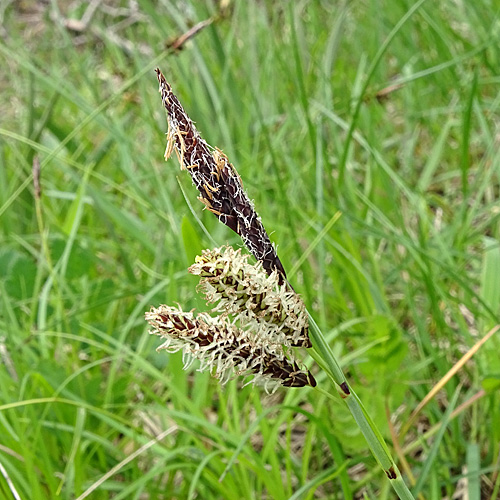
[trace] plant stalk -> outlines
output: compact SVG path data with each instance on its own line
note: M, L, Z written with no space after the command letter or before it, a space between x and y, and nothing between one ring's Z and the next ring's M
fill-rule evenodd
M354 391L350 388L338 362L335 357L323 334L310 314L309 315L309 332L314 348L322 358L327 369L328 373L336 385L339 393L347 405L353 417L364 436L368 444L373 455L387 476L392 487L400 499L405 500L415 500L404 481L398 468L394 461L380 432L377 428Z

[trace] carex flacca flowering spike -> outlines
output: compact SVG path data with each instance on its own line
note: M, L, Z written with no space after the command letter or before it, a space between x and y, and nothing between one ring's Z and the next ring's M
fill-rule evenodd
M203 202L207 209L216 215L220 221L240 235L248 249L270 274L275 270L279 273L280 283L287 279L285 271L262 223L243 187L240 177L224 153L219 149L210 147L202 138L159 69L156 69L162 101L167 112L168 127L165 159L169 158L174 150L177 154L181 167L188 170L196 187L200 193L199 199Z
M190 273L201 276L199 290L203 292L208 303L217 303L214 312L225 312L238 315L240 323L257 334L287 347L312 347L308 334L308 317L304 302L287 282L280 284L276 270L267 276L260 261L253 265L248 262L249 255L241 253L241 249L235 250L231 247L222 247L211 250L204 250L189 269ZM259 327L265 324L265 330Z
M200 276L199 291L203 292L208 303L214 304L211 314L186 312L179 308L162 305L146 313L146 319L153 328L151 332L163 338L165 342L157 349L166 349L170 352L182 350L186 368L195 358L200 361L200 370L208 370L223 382L237 375L252 376L251 382L264 385L266 390L274 390L279 386L292 387L315 386L316 382L311 373L296 360L293 347L312 347L308 334L308 316L303 301L288 282L281 262L250 200L244 191L240 177L222 152L209 146L202 138L158 68L157 71L162 100L167 112L168 126L165 160L175 151L182 168L188 170L206 208L217 216L219 220L240 235L247 247L257 260L255 264L248 263L249 256L228 246L204 251L189 269L191 273Z
M213 317L206 313L200 313L196 316L192 312L185 312L177 308L162 305L157 308L152 308L146 315L146 319L153 328L152 333L160 336L166 341L157 350L165 349L169 352L183 351L184 365L186 369L196 359L201 360L200 371L207 369L223 383L236 376L253 376L250 382L264 386L267 391L274 390L281 385L287 387L302 387L307 385L316 386L316 380L307 370L301 370L297 362L281 348L269 348L269 344L261 342L260 338L240 328L226 316Z

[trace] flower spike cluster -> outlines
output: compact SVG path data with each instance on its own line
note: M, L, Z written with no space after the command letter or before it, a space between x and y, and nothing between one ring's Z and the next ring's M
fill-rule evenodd
M201 361L200 371L207 369L224 383L231 377L241 375L253 377L251 382L265 385L266 390L275 389L280 385L288 387L316 386L316 381L309 371L300 367L293 355L293 347L312 347L308 334L308 316L303 302L287 281L285 271L254 207L244 190L240 177L226 156L219 149L210 147L202 138L159 69L156 69L162 101L167 113L168 128L165 160L175 151L182 169L187 169L200 194L199 199L223 223L238 234L258 262L254 265L249 264L247 255L228 247L205 251L189 269L190 273L200 276L199 290L203 292L208 303L214 304L213 315L205 313L198 314L163 305L146 313L146 319L153 328L151 333L161 336L165 341L159 348L174 352L182 349L186 368L195 358Z
M244 190L240 177L224 153L218 149L211 148L202 138L159 69L156 69L161 97L167 113L168 127L165 159L169 158L174 150L177 154L181 168L188 170L200 194L199 198L208 210L215 214L221 222L240 235L248 249L263 266L267 273L278 272L280 283L286 280L285 271L254 207Z
M169 352L183 351L185 368L196 359L201 360L200 371L208 370L224 383L234 376L253 376L252 383L263 385L267 391L274 390L279 386L291 387L316 386L316 381L309 371L301 368L292 353L291 346L309 346L307 334L307 316L300 297L284 285L279 285L277 271L268 276L260 263L252 266L247 262L248 257L228 247L213 250L205 250L196 260L190 271L201 276L199 288L204 291L209 302L219 302L212 312L219 313L213 317L207 313L184 312L179 308L162 305L146 313L146 319L153 328L150 333L161 336L165 341L157 350L165 349Z

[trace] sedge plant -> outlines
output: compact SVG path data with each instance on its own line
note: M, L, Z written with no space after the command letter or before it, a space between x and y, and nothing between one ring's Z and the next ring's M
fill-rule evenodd
M200 370L208 370L223 383L236 376L246 377L249 383L262 385L269 392L285 387L316 386L316 380L299 359L297 353L298 348L309 349L319 365L328 375L366 439L371 451L400 499L413 499L380 433L356 394L346 379L324 335L287 278L285 270L253 204L246 194L238 173L221 150L211 147L204 141L159 69L156 69L160 93L167 115L168 127L165 160L175 151L182 169L188 171L200 194L199 199L220 221L238 234L257 262L251 265L248 255L227 246L205 251L188 270L201 278L198 290L203 293L208 303L215 304L211 314L184 311L179 307L161 305L146 312L146 319L152 327L151 332L165 340L159 348L174 352L182 350L186 368L195 360L200 360Z

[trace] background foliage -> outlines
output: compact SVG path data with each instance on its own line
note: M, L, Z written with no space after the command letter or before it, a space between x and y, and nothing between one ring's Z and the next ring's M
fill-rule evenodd
M183 371L181 355L155 354L158 339L148 336L143 316L150 305L181 303L184 308L205 308L186 269L202 248L241 241L195 201L196 193L174 159L164 164L166 122L153 69L159 65L208 142L222 148L236 167L272 238L288 273L340 357L350 381L393 448L406 457L408 469L425 498L496 498L499 489L500 397L500 339L494 334L410 423L410 413L465 352L498 323L500 296L499 202L500 32L499 6L492 0L468 2L351 1L110 1L39 2L28 0L1 4L0 151L0 497L14 499L13 488L25 499L81 498L93 488L90 498L361 498L394 498L344 405L318 389L282 390L271 396L235 380L222 389L210 375ZM168 46L196 23L210 18L214 21L177 52ZM42 196L36 199L32 170L34 158L40 157ZM315 367L320 388L332 391L328 381ZM405 23L398 24L412 6L416 10Z

